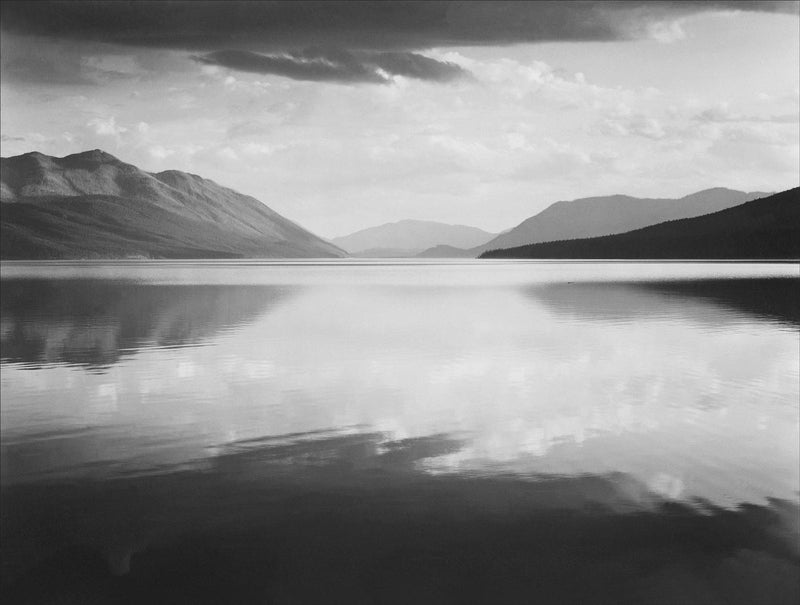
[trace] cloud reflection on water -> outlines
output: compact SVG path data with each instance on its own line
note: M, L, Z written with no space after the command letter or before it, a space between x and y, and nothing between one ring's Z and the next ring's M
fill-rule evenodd
M790 497L798 490L793 467L797 458L797 334L791 326L790 304L778 301L793 296L795 281L772 279L722 287L717 282L547 283L519 288L371 286L356 287L192 286L63 283L57 288L63 297L35 304L38 282L12 306L5 322L32 327L6 333L5 345L41 363L42 351L54 351L45 370L31 372L19 364L5 362L3 425L3 484L62 476L93 476L202 459L208 446L246 439L355 426L385 434L389 442L441 434L463 436L461 447L423 462L429 472L602 473L623 471L680 498L698 495L729 505L767 495ZM105 347L81 349L82 343L95 341L81 332L91 314L86 297L95 300L95 313L117 327ZM47 344L49 322L71 325L69 347ZM99 374L77 371L75 350L89 367L116 359ZM146 317L136 316L137 305L144 305Z
M778 500L726 510L701 501L691 505L673 503L626 474L533 477L434 475L421 472L414 463L458 446L447 435L386 443L384 434L344 433L331 432L235 443L217 452L202 468L114 478L14 486L3 490L2 556L4 593L42 602L55 595L87 602L307 602L478 602L515 603L534 594L544 603L790 602L798 596L798 505Z
M50 588L84 602L331 602L517 602L534 594L546 602L672 603L698 601L715 603L794 602L797 596L798 390L797 280L626 280L591 284L551 278L564 269L533 266L515 267L513 278L486 287L484 266L464 269L463 283L435 283L460 272L435 268L415 286L408 267L374 273L377 283L335 284L336 268L314 269L328 281L314 285L307 274L294 283L257 286L95 282L3 282L2 577L20 595L41 595ZM255 266L253 276L275 281L270 270ZM228 268L213 275L228 280Z

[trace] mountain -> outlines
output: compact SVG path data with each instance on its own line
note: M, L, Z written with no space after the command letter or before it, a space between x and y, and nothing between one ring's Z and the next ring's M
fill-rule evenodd
M587 259L800 259L800 187L745 203L738 206L699 217L670 221L621 234L591 238L548 242L486 252L480 258L564 258Z
M369 228L344 236L331 239L332 243L357 256L371 255L404 256L414 256L426 249L438 245L446 245L462 248L472 248L490 240L496 235L477 228L461 225L452 225L432 221L410 220L404 220L397 222Z
M417 249L395 248L369 248L364 250L360 250L349 254L353 257L362 258L407 258L414 257L418 251Z
M0 160L0 224L1 234L0 257L6 259L146 257L151 258L323 257L346 257L344 251L314 235L275 212L254 198L241 194L195 175L173 170L156 173L147 173L100 150L95 150L58 158L35 152Z
M438 245L422 251L416 255L416 258L475 258L477 253L470 249L458 248L453 246L443 245Z
M695 217L732 207L769 194L761 192L748 193L722 188L712 188L677 199L650 199L619 195L585 198L572 201L562 201L554 203L538 214L525 220L516 227L488 242L475 251L475 256L486 250L515 247L538 242L585 238L621 233L670 220Z

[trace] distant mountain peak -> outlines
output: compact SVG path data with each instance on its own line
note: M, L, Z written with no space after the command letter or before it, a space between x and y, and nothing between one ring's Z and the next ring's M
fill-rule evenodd
M398 225L407 224L436 225L453 226L449 223L444 223L440 221L427 220L423 219L403 219L388 223L386 224Z
M626 194L617 193L615 194L604 195L598 196L593 196L564 201L563 203L567 203L582 202L598 200L629 200L638 199L633 196Z
M475 250L476 254L487 250L511 248L550 241L589 238L622 233L666 221L694 217L732 207L770 194L755 192L748 193L720 187L716 187L688 195L678 199L660 198L638 198L621 194L583 198L565 202L556 202L535 215L528 218L509 231L498 236Z
M100 163L122 163L119 159L104 150L98 149L95 149L68 155L61 159L66 161L75 160Z
M464 225L442 223L435 221L411 219L405 219L394 222L387 223L361 230L345 236L331 238L331 242L353 254L367 253L378 256L397 256L401 255L413 256L422 251L433 246L442 244L462 248L470 248L490 240L495 235L477 228Z
M727 195L733 193L741 193L737 191L729 188L723 187L712 187L691 193L684 196L679 199L684 199L708 195Z
M743 260L747 259L784 260L800 258L800 187L776 194L761 197L702 215L678 219L670 219L659 223L617 234L545 241L485 252L481 258L637 259L716 259Z
M696 195L711 192L731 192L736 190L725 187L717 186L719 187L710 187L693 193L688 195ZM686 197L688 196L683 196Z
M776 192L760 192L756 191L752 192L744 192L724 187L713 187L686 195L680 199L684 200L714 196L738 196L743 194L748 195L754 198L761 197L765 197L773 194Z
M158 177L167 177L174 176L199 178L203 178L198 175L174 169L168 169L154 174ZM208 180L207 178L203 180Z

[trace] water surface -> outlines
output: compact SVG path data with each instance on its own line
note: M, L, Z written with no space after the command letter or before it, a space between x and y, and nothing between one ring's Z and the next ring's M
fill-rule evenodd
M798 598L798 550L800 346L800 270L793 264L539 262L217 262L11 263L2 264L2 557L4 584L32 601L68 594L77 602L529 602L534 593L538 602L789 603Z

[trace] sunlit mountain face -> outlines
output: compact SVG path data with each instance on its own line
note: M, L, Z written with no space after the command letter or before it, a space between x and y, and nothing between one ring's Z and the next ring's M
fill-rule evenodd
M57 158L34 152L1 160L2 176L0 182L0 228L3 234L0 258L19 260L43 259L130 258L273 258L339 257L347 255L344 251L312 234L275 212L259 201L195 175L172 170L149 174L98 149Z

